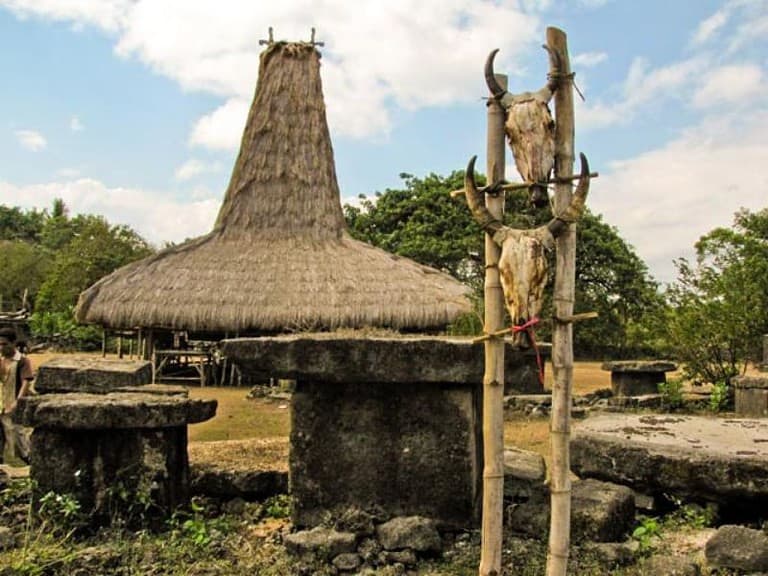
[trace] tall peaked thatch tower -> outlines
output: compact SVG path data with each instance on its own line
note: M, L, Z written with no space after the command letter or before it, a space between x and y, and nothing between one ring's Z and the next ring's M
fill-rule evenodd
M307 329L373 326L415 329L428 329L442 326L470 308L464 287L448 275L352 239L345 228L320 80L320 55L311 43L272 43L261 55L259 79L231 180L214 227L210 233L117 270L82 293L77 306L77 319L111 328L153 328L236 334Z

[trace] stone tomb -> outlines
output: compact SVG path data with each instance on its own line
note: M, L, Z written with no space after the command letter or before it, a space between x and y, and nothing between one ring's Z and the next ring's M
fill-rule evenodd
M612 361L603 363L602 369L611 372L611 386L614 397L631 397L659 393L658 385L666 382L666 373L678 369L674 363L661 361Z
M297 527L317 526L330 517L341 517L350 509L374 510L380 522L396 516L421 516L431 518L444 527L466 527L479 520L482 465L480 412L483 371L483 345L466 340L422 337L382 338L344 338L329 334L229 340L222 342L223 353L251 378L266 380L271 377L296 379L296 387L292 402L292 424L289 475L294 504L293 521ZM509 344L506 349L507 375L523 360L521 352Z
M208 420L215 415L216 401L191 400L184 394L162 393L154 387L151 392L126 392L102 394L67 393L25 397L20 400L14 418L17 423L34 428L31 437L30 477L35 484L34 495L36 500L49 492L72 495L79 501L82 511L89 515L91 524L108 523L117 513L130 515L146 503L145 515L162 517L189 501L189 469L187 453L187 424Z
M755 419L731 419L691 416L609 414L590 418L574 425L571 443L571 468L581 478L594 478L629 486L644 494L657 495L671 495L686 501L719 503L724 513L752 513L768 510L768 421Z
M737 415L748 417L768 417L768 375L754 376L749 376L748 375L733 377L732 381L734 389L735 411Z

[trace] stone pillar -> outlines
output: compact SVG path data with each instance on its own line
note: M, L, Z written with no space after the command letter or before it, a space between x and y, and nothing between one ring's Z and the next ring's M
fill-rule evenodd
M738 376L731 379L734 389L735 411L737 415L748 417L768 417L768 376Z
M479 522L482 463L481 401L483 372L483 346L467 340L421 337L350 339L327 334L229 340L222 341L222 352L255 380L265 381L270 377L295 379L296 387L292 403L290 482L294 502L293 521L297 527L309 527L344 515L346 510L359 509L374 513L380 522L395 516L426 516L446 527L469 527ZM512 375L524 360L522 351L510 346L505 355Z
M763 347L763 353L762 362L759 366L760 371L764 372L768 372L768 334L764 334L762 339Z
M187 504L189 496L189 468L187 454L187 424L205 421L215 415L216 401L191 400L182 394L125 393L102 394L49 394L22 398L13 417L17 423L34 428L31 438L30 477L34 484L33 498L36 502L47 493L68 494L76 498L94 525L107 524L117 515L129 520L168 516L175 508Z

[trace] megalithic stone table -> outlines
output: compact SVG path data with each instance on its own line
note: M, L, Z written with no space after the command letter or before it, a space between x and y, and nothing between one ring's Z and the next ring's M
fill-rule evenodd
M68 494L76 498L94 525L106 523L119 511L131 515L136 506L143 506L142 514L163 517L189 501L189 469L187 451L187 425L208 420L215 415L217 404L215 400L193 400L182 394L160 394L154 391L99 394L74 393L41 395L22 398L14 415L15 422L32 428L30 474L34 487L33 499L36 503L46 493Z

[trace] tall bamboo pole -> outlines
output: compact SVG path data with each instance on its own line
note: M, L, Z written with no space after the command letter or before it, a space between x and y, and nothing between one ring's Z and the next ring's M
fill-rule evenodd
M567 572L570 538L571 504L570 460L569 445L570 438L573 365L572 323L555 321L552 339L553 346L552 355L554 382L552 393L551 429L550 437L552 462L550 475L551 511L547 576L565 576ZM547 45L560 56L560 72L562 76L554 97L556 122L555 133L555 177L564 177L573 173L574 151L574 117L572 84L569 79L570 69L566 33L550 26L547 30ZM574 300L576 232L574 224L570 224L567 230L556 239L556 271L554 291L554 306L555 318L566 318L572 315ZM569 182L555 184L555 214L563 212L571 201L572 186Z
M485 358L485 368L483 384L483 439L484 455L481 559L479 569L480 576L500 576L501 570L503 507L503 401L504 379L504 338L490 338L484 342ZM484 331L488 334L496 333L504 327L504 299L498 268L500 248L487 233L485 239L485 251L486 271L484 289L485 304ZM505 169L505 136L504 131L505 111L495 98L488 100L487 123L487 172L489 184L503 180ZM504 191L495 196L486 195L486 205L492 215L502 220L504 206ZM499 84L506 89L507 77L503 75L496 75Z

